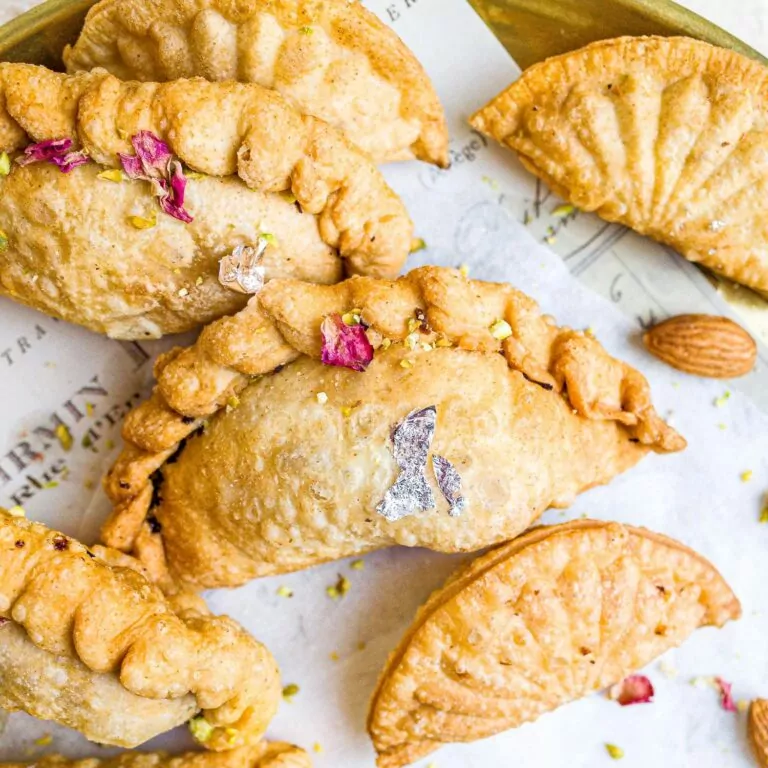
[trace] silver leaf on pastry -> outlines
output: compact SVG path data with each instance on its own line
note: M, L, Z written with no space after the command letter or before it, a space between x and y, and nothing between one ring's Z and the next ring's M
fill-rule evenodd
M466 507L467 501L465 497L461 494L462 486L462 480L455 466L449 461L443 457L435 454L432 458L433 468L437 482L441 492L450 505L449 514L452 517L459 517Z
M437 410L434 405L411 413L395 427L392 437L394 458L402 471L394 485L388 490L383 500L377 507L377 512L392 523L419 512L435 508L436 504L433 492L427 481L425 474L429 452L435 434Z
M265 269L261 263L269 243L266 238L260 237L256 247L244 245L236 247L231 254L220 260L219 282L225 287L243 294L256 294L263 288L265 280Z

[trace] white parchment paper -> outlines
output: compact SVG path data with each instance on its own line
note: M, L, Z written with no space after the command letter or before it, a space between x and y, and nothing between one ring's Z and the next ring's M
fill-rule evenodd
M569 511L547 513L545 522L556 522L584 515L629 522L673 535L714 560L744 602L744 618L722 631L704 630L666 658L666 674L654 663L648 671L658 692L654 704L623 708L598 695L563 708L535 723L478 744L447 747L419 765L441 768L590 768L611 763L604 746L607 741L623 748L625 766L750 766L744 715L724 712L712 687L689 684L692 678L718 675L733 682L737 700L768 694L768 526L758 524L763 494L768 488L768 417L740 390L673 372L645 354L639 341L641 311L627 311L626 302L639 302L635 278L622 271L618 301L606 301L577 280L540 238L565 238L564 229L602 227L593 217L578 217L567 225L552 213L558 202L547 198L509 153L490 145L466 126L466 118L516 76L516 66L463 0L370 0L367 4L391 24L420 57L437 86L449 114L454 167L446 172L415 164L386 169L387 176L406 201L428 247L412 263L467 264L474 277L509 281L532 295L562 323L593 330L610 351L642 369L652 382L657 406L689 440L689 450L673 457L652 457L608 487L588 492ZM295 742L310 750L318 768L373 766L373 753L364 730L367 705L379 671L422 602L463 559L400 549L367 556L364 571L352 570L348 561L208 595L213 610L231 613L271 648L280 662L285 682L301 686L292 704L284 703L269 736ZM120 345L0 299L0 304L0 505L23 504L30 515L90 542L109 506L97 486L101 474L119 448L119 418L148 390L152 357L167 344ZM109 754L65 729L15 713L0 741L0 759L31 759L54 750L77 756ZM325 594L341 572L352 581L350 595L335 603ZM656 246L632 237L632 244L658 269L665 268ZM156 740L156 745L177 749L191 744L183 730ZM669 289L669 311L694 310L680 290ZM52 431L61 422L73 433L74 446L66 452ZM527 209L537 209L528 228L520 223ZM294 590L291 600L277 595L281 585ZM54 737L50 746L35 743L48 733ZM650 266L646 279L659 280Z

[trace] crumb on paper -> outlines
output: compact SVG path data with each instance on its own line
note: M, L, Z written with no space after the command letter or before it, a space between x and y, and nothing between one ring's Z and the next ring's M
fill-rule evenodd
M294 683L290 683L284 687L282 693L283 699L287 702L291 703L296 695L301 691L298 685Z
M727 389L722 395L715 399L714 404L716 407L721 408L725 406L731 397L731 392Z

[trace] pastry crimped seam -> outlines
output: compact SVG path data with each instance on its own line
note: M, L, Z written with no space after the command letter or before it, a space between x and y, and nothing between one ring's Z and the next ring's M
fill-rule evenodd
M199 75L211 80L239 80L276 88L292 98L305 113L314 114L345 129L349 136L379 160L420 159L446 167L448 163L448 136L442 107L429 79L419 61L395 33L361 3L344 0L241 0L236 5L228 0L163 0L147 3L142 0L104 0L91 8L79 41L64 51L64 60L70 72L104 67L122 79L171 80ZM385 147L377 144L375 131L369 140L368 123L355 111L348 116L338 115L341 108L360 87L377 98L359 108L367 119L366 107L378 107L397 133ZM322 103L321 87L309 88L307 82L323 74L321 84L333 83L334 89L348 71L355 73L346 92L333 92L335 103Z
M283 743L263 741L257 744L241 747L225 752L204 752L173 755L162 752L145 753L136 751L127 752L111 758L100 759L94 758L75 760L57 755L46 756L35 761L36 768L311 768L311 762L308 753L298 747ZM29 768L30 763L0 763L0 768Z
M305 355L319 360L322 346L321 323L327 315L359 310L374 350L405 341L412 332L414 317L423 318L424 342L466 350L503 355L509 366L557 397L566 397L575 412L588 419L613 421L623 425L632 440L659 453L684 449L685 441L658 416L652 404L648 383L638 371L608 355L597 340L586 334L559 327L530 298L508 285L468 280L459 270L424 266L393 282L357 276L334 286L318 286L296 281L271 281L239 314L217 321L206 328L195 345L186 349L177 348L158 359L155 370L157 384L151 398L128 414L122 431L127 445L105 479L105 488L115 507L102 532L103 540L117 549L135 552L165 590L174 591L173 582L163 564L162 543L144 522L152 502L152 476L177 451L184 440L204 425L206 419L233 402L255 376L265 375ZM491 331L501 321L508 323L512 335L500 341Z
M509 692L504 686L518 684L520 696L536 702L547 696L546 677L577 689L574 699L616 682L653 660L642 655L650 650L653 657L685 640L685 633L702 626L720 627L742 615L739 600L714 566L697 552L666 536L644 529L606 521L578 520L563 524L537 527L513 541L496 548L459 569L427 600L383 669L369 709L368 728L376 748L378 768L401 768L433 752L447 742L473 741L518 726L543 714L547 708L517 719L504 708ZM504 612L520 620L541 621L540 633L530 630L527 643L519 627L496 630L499 647L489 648L487 662L513 668L514 654L529 651L528 645L557 643L561 666L568 648L549 621L564 619L565 638L578 646L572 671L556 667L531 678L501 675L500 679L482 677L484 667L474 667L469 657L483 646L483 636L495 630L490 614ZM568 598L545 586L558 573L563 580L572 563L586 557L608 562L598 569L608 603L595 613L586 612L601 625L593 639L602 647L581 647L573 637L582 617L536 611L535 603ZM631 626L649 621L672 622L648 627L645 651L625 647L627 627L616 636L613 624L619 617L606 614L610 608ZM610 584L627 559L633 559L655 587L642 593L639 582ZM396 682L396 676L402 676L406 657L419 651L442 655L442 665L437 658L423 659L415 666L424 670L425 680ZM449 738L419 736L419 708L439 726ZM524 574L513 572L515 557L529 554L533 559ZM459 641L461 620L470 621L477 639ZM569 597L580 605L590 597L575 590ZM651 610L643 610L643 602L662 607L661 619ZM441 629L461 648L445 648L446 636L439 637ZM447 691L439 692L437 679L442 673ZM639 602L635 610L621 611L632 600ZM477 613L487 606L486 627ZM612 652L620 655L620 661L609 667ZM681 629L675 625L692 616L694 620ZM402 739L412 717L410 738ZM406 698L393 706L391 698L400 695ZM466 709L474 704L478 708L473 717ZM495 658L500 652L509 654L506 661ZM553 698L552 709L566 702ZM462 676L459 670L463 662L468 671ZM543 573L536 573L536 562L541 563ZM498 628L506 625L498 614ZM489 696L482 709L479 699ZM570 546L570 560L563 559ZM381 704L389 696L388 707Z
M763 293L768 292L768 268L763 231L764 200L768 187L765 159L768 148L768 111L765 107L768 79L766 67L742 54L687 37L648 37L606 39L536 64L470 119L473 127L517 152L524 166L547 183L555 193L578 206L671 246L689 260Z
M413 226L403 204L369 158L323 121L298 113L278 93L254 84L214 83L200 79L180 80L164 84L123 82L102 70L68 76L33 65L0 63L0 151L12 153L32 142L70 138L75 148L82 149L99 165L120 168L119 153L133 155L132 137L142 131L149 131L168 144L173 154L194 171L221 177L236 175L250 188L265 193L290 193L304 212L317 216L321 238L344 258L348 273L392 277L401 269L412 245Z
M43 525L13 518L0 510L0 618L17 623L37 647L53 655L76 659L97 674L116 674L124 688L134 694L151 699L177 699L192 693L207 724L204 745L215 752L258 742L276 711L280 693L279 671L271 654L230 617L211 615L198 597L184 592L170 600L148 580L142 567L126 555L100 547L93 550Z

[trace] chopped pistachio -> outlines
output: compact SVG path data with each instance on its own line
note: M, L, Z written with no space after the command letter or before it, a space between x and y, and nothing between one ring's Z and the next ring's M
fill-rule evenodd
M499 319L492 324L489 329L493 337L498 340L503 340L512 336L513 332L512 328L508 322L502 319Z
M293 590L285 586L280 586L277 590L277 595L284 598L292 598L294 594Z
M354 310L353 310L342 315L342 319L345 324L350 327L357 326L361 324L361 316Z
M157 219L154 216L150 219L138 216L131 216L128 220L131 225L136 229L141 230L147 230L155 227L157 223Z
M59 485L58 481L48 481L50 482L46 482L43 486L44 489L52 489L58 487Z
M38 746L43 746L41 747L49 746L53 742L53 738L51 734L47 733L37 739L33 742Z
M195 285L198 286L199 286L203 284L204 280L205 279L201 276L199 276L196 278Z
M421 345L422 350L426 352L433 351L434 347L432 344L424 342Z
M107 439L105 445L105 446L107 450L112 450L115 446L115 442L111 439Z
M183 288L178 291L178 296L183 298L188 296L189 295L189 291L187 288Z
M338 652L334 651L329 654L329 657L331 661L338 662L340 658Z
M7 152L0 152L0 176L5 177L9 175L11 170L11 163L10 158Z
M726 390L721 396L715 399L714 404L716 407L720 408L724 407L729 400L731 396L731 391Z
M345 418L349 418L352 415L353 409L351 406L343 406L341 409L342 414Z
M93 445L93 441L89 433L83 436L81 443L82 448L91 448Z
M406 346L411 350L416 349L420 338L418 333L411 333L406 337L405 342Z
M552 215L559 218L563 218L568 216L572 214L577 209L571 204L564 204L557 207L552 211Z
M339 594L338 589L334 586L330 586L326 588L326 593L328 597L334 600L339 599Z
M260 239L271 245L277 245L277 238L274 234L270 233L261 233L259 236Z
M496 191L499 187L498 182L494 179L484 174L481 178L482 181Z
M93 490L95 487L95 482L91 479L86 479L84 482L84 487L88 490Z
M448 348L453 347L453 342L449 339L445 338L441 338L435 342L435 346L439 348Z
M86 413L89 417L93 416L93 415L95 411L95 407L92 403L88 402L86 402Z
M464 264L459 267L459 270L463 277L467 278L470 272L470 269L468 265Z
M364 570L365 564L366 563L362 560L356 560L352 562L350 567L354 570L360 571Z
M595 338L595 330L593 326L588 326L590 327L586 328L584 332L586 336L590 337L591 338Z
M413 367L414 363L414 361L409 359L405 359L400 362L400 366L405 369L409 369Z
M67 426L63 424L60 424L56 427L55 432L56 436L64 450L67 451L71 450L74 441L70 431Z
M367 645L364 641L360 641L359 643L358 641L357 647L358 651L362 651L366 649Z
M607 743L605 746L607 752L610 757L615 760L622 759L625 755L624 750L616 745Z
M422 321L415 318L410 318L408 321L408 331L410 335L417 331L422 327Z
M548 235L544 237L544 242L549 245L553 245L557 243L557 239L555 235Z
M746 483L752 480L754 474L752 470L745 470L740 476L741 481Z
M185 173L185 178L188 180L200 180L206 178L206 174L201 173L197 172L187 171Z
M351 588L351 583L344 575L339 575L339 579L335 585L326 588L326 594L332 599L336 600L345 597Z
M662 660L659 664L659 669L667 678L672 679L676 678L678 674L677 670L671 662L667 660Z
M416 253L426 249L427 245L423 238L418 238L413 240L411 247L411 254Z
M312 27L308 26L304 26L299 29L299 33L302 35L312 35L314 31Z
M298 685L294 683L286 685L283 689L282 694L284 700L290 703L293 699L300 691L300 689Z
M124 181L125 177L122 171L118 169L109 169L99 173L97 177L102 180L110 181L115 183L119 183Z
M215 728L201 715L191 719L188 724L189 729L194 738L199 742L204 744L212 737Z
M26 518L26 511L21 505L17 505L12 507L7 510L8 514L12 517L19 518Z
M739 712L745 712L749 709L750 703L748 700L740 699L736 705Z
M6 234L4 230L0 229L0 252L4 252L8 249L9 243L8 235Z
M227 403L226 407L228 413L236 409L240 406L241 402L237 395L233 395L228 398Z
M392 344L392 340L388 338L384 338L382 341L382 348L386 350L390 348Z
M768 504L767 502L762 510L758 521L762 524L768 524Z
M321 744L319 742L315 742L313 746L313 751L316 753L320 754L323 752L323 748Z
M281 197L289 204L294 204L298 201L295 195L292 191L285 191L281 193Z
M316 396L317 402L322 405L326 404L327 403L329 398L328 397L327 393L323 392L319 392Z
M230 727L226 728L224 732L227 740L227 745L234 747L236 744L239 736L239 732L236 728Z
M718 426L719 429L723 431L727 430L727 425L723 423L719 423Z

